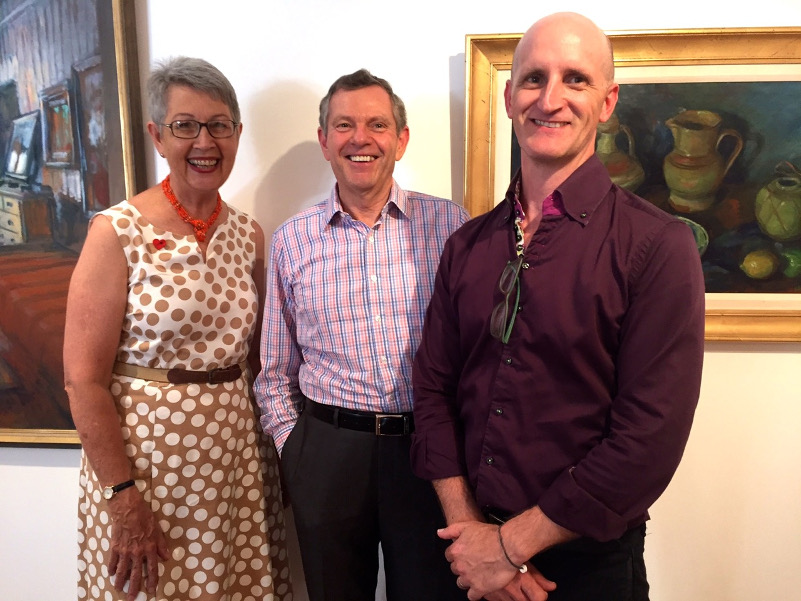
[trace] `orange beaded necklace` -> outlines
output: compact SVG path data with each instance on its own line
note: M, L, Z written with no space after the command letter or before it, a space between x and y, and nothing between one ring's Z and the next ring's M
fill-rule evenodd
M209 218L205 221L191 217L183 206L178 200L173 191L170 184L170 175L168 174L162 182L162 189L166 197L183 221L191 225L194 229L197 240L201 242L205 241L208 229L211 227L218 217L222 209L222 200L218 191L216 207Z

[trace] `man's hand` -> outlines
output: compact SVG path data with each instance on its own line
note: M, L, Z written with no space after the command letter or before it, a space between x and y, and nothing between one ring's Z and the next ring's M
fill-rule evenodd
M445 555L451 565L452 572L457 575L457 586L468 591L468 600L476 601L495 592L494 600L535 601L542 601L547 598L547 593L555 588L555 584L547 580L529 565L530 574L521 574L506 558L500 546L497 526L479 522L458 522L438 531L440 538L454 541L446 550Z
M526 563L528 570L525 574L518 572L511 582L502 589L488 594L484 598L488 601L546 601L549 593L556 589L556 584L543 576L531 563Z

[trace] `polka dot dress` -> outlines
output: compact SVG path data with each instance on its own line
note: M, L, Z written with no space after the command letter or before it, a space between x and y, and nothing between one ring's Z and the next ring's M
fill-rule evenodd
M136 601L267 601L292 599L276 456L272 442L262 434L254 412L248 373L229 383L176 385L114 375L111 385L135 482L157 517L167 539L172 558L160 564L158 592L154 597L141 591ZM205 370L233 365L245 360L256 323L257 292L251 276L255 258L255 232L250 218L230 206L227 219L217 227L208 245L205 263L193 236L179 236L152 226L126 201L103 212L112 222L129 262L128 306L116 360L148 367ZM111 531L110 518L100 492L103 487L83 456L79 508L78 600L122 601L126 595L115 590L107 570Z

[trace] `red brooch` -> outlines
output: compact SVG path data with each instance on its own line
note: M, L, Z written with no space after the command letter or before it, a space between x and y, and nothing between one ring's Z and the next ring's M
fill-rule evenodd
M161 249L165 248L166 244L167 243L165 239L154 239L153 242L154 247L158 250L163 250Z

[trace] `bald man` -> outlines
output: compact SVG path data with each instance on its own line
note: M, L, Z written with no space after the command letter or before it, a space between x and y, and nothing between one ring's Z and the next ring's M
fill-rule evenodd
M613 601L649 599L643 555L648 508L663 492L678 465L689 434L700 388L704 327L704 285L699 256L689 227L613 183L595 153L596 126L611 117L618 97L611 43L598 26L579 14L561 13L542 18L525 33L516 50L510 80L505 87L505 106L521 148L521 167L498 206L459 229L445 245L414 366L415 424L411 457L415 474L432 481L449 524L438 535L452 541L446 553L458 583L471 600L530 599Z

